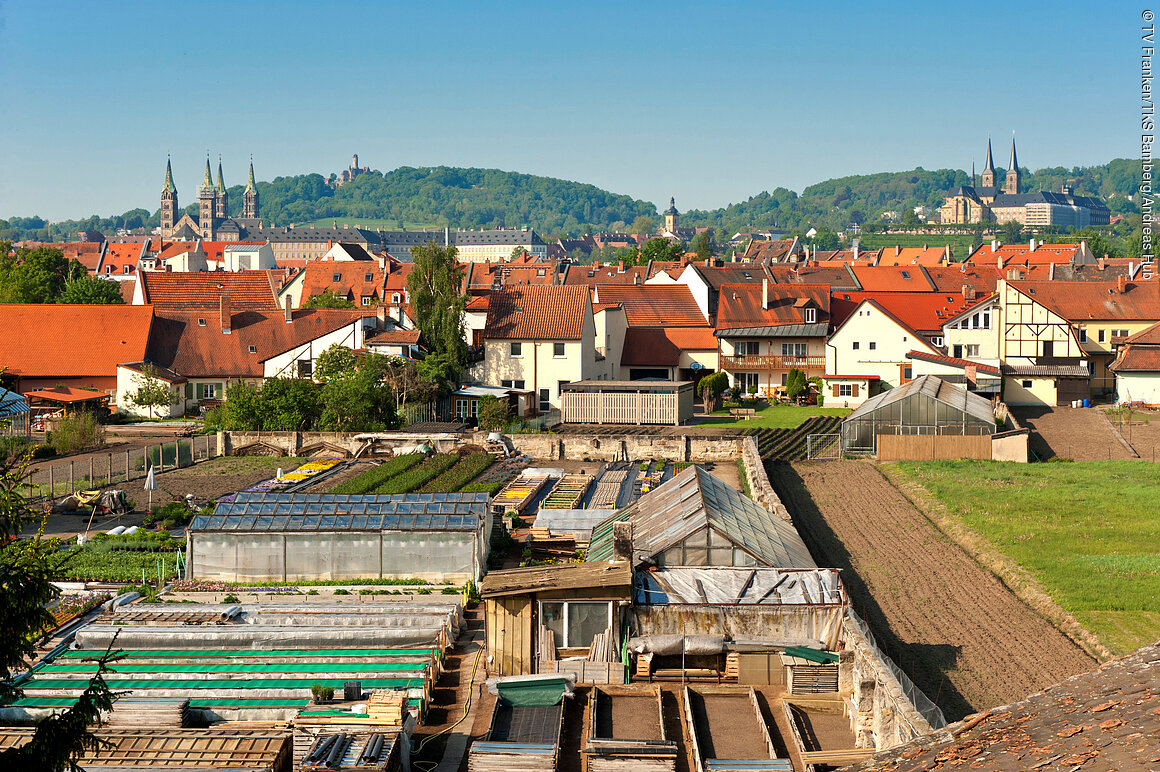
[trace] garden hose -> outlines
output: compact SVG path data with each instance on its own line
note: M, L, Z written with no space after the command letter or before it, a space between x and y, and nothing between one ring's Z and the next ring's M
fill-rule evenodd
M473 689L469 689L463 710L463 715L453 724L433 734L426 736L412 751L413 756L418 755L429 741L452 730L467 718L473 698ZM429 761L412 761L412 767L421 770L432 770L436 768L439 762ZM483 650L482 646L475 656L469 682L473 684L475 675Z

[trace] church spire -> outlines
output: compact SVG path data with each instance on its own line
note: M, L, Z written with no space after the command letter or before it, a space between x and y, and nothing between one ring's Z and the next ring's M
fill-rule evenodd
M246 187L246 192L251 192L255 190L255 183L253 165L251 156L249 168L249 172L248 179Z
M164 193L177 193L176 188L173 182L171 167L171 161L169 157L167 157L167 164L164 187L163 190Z
M992 149L990 135L988 135L987 150L986 163L982 174L987 174L989 173L993 175L995 171L992 154Z
M1009 173L1018 169L1018 165L1016 152L1015 135L1013 130L1012 137L1010 160L1008 170Z
M204 176L202 186L202 188L207 190L212 189L213 185L212 180L212 175L209 155L207 152L207 157Z
M217 175L217 179L216 190L219 192L223 192L225 189L221 160L219 155L219 163Z
M1010 194L1018 194L1021 181L1021 174L1019 171L1016 150L1014 131L1013 131L1009 166L1006 176L1006 183L1004 187L1004 192Z

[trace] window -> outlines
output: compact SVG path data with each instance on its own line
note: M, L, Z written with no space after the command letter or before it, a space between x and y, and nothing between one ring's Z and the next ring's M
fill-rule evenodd
M782 356L797 357L805 357L807 354L807 345L804 343L782 343Z
M1129 335L1129 331L1126 329L1115 329L1111 331L1112 338L1119 337L1126 337Z
M839 392L838 396L843 397L853 397L853 384L839 384L838 388Z
M337 273L333 273L335 274L332 274L332 281L337 283L341 281L341 274Z
M126 264L123 268L123 274L127 275L131 273L132 271L132 266Z
M554 633L556 645L561 648L585 648L590 646L595 635L603 632L611 627L612 619L612 605L609 601L590 602L568 601L542 601L540 605L540 623Z
M806 323L815 323L817 318L816 308L808 307L805 310L804 317Z
M373 297L369 296L363 296L361 299L361 303L363 306L367 306L371 305L373 301Z
M852 349L855 350L859 350L860 346L860 342L856 341L852 342Z
M398 304L400 301L400 293L394 292L396 293L392 293L391 300L392 304Z
M545 269L541 268L539 270L538 268L536 273L537 277L543 277L547 274L546 273Z
M1099 329L1098 332L1097 339L1099 343L1106 343L1106 329Z
M106 268L105 273L108 274L112 274L113 272L113 266L109 264Z
M509 345L509 351L510 357L515 358L522 357L522 341L512 341Z
M912 366L907 365L903 367L903 380L908 381L913 378L912 370Z
M876 342L871 341L873 342L869 342L868 347L869 350L876 350Z
M1021 387L1027 389L1032 388L1032 380L1021 380Z
M736 381L737 387L743 392L748 393L751 386L755 391L758 387L758 373L736 373Z
M215 399L217 395L217 383L207 383L205 384L200 384L199 389L201 393L201 399Z
M909 272L904 270L900 272L901 279L902 278L907 280L911 278Z
M366 282L370 282L373 280L373 276L371 273L368 273L364 274L364 281Z
M517 379L513 380L501 380L501 387L508 388L519 390L523 390L525 387L525 381L522 379Z
M944 340L943 336L932 336L930 340L933 345L939 347L944 346Z
M546 388L541 388L539 391L539 408L540 412L548 412L551 410L550 397L550 389Z
M736 354L739 356L757 356L759 353L759 341L741 341L735 344Z
M206 319L204 318L198 318L197 321L198 326L202 327L206 326Z
M979 356L980 348L979 344L967 344L963 346L963 354L968 358Z
M553 358L565 358L565 342L553 342Z
M457 418L461 419L478 416L478 400L463 399L457 398L455 402L455 414Z
M1083 343L1088 342L1087 333L1086 329L1080 328L1078 331L1079 342Z
M305 359L303 360L298 360L297 364L298 368L298 378L312 378L312 360Z
M257 353L257 347L253 345L249 345L251 346L248 346L248 352L252 354Z

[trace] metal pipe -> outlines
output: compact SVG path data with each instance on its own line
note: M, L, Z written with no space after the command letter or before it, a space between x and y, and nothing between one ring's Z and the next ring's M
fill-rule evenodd
M339 735L331 735L323 739L316 741L315 745L307 755L304 760L309 761L314 761L320 759L330 748Z
M341 762L346 750L348 743L348 735L345 733L340 733L337 737L336 741L327 755L325 762L327 766L337 767Z

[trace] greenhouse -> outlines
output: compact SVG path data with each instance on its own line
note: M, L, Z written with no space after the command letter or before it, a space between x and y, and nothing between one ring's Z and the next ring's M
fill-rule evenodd
M187 554L190 578L239 582L328 580L370 578L413 578L435 583L459 583L480 579L486 559L487 537L491 528L487 493L367 495L241 493L232 501L219 503L212 514L195 517L187 530Z
M870 398L844 419L841 429L842 449L847 452L876 452L878 435L991 435L995 433L996 425L990 400L930 375L923 375L909 382Z
M21 395L0 387L0 437L17 437L25 439L30 438L30 411L28 403Z

